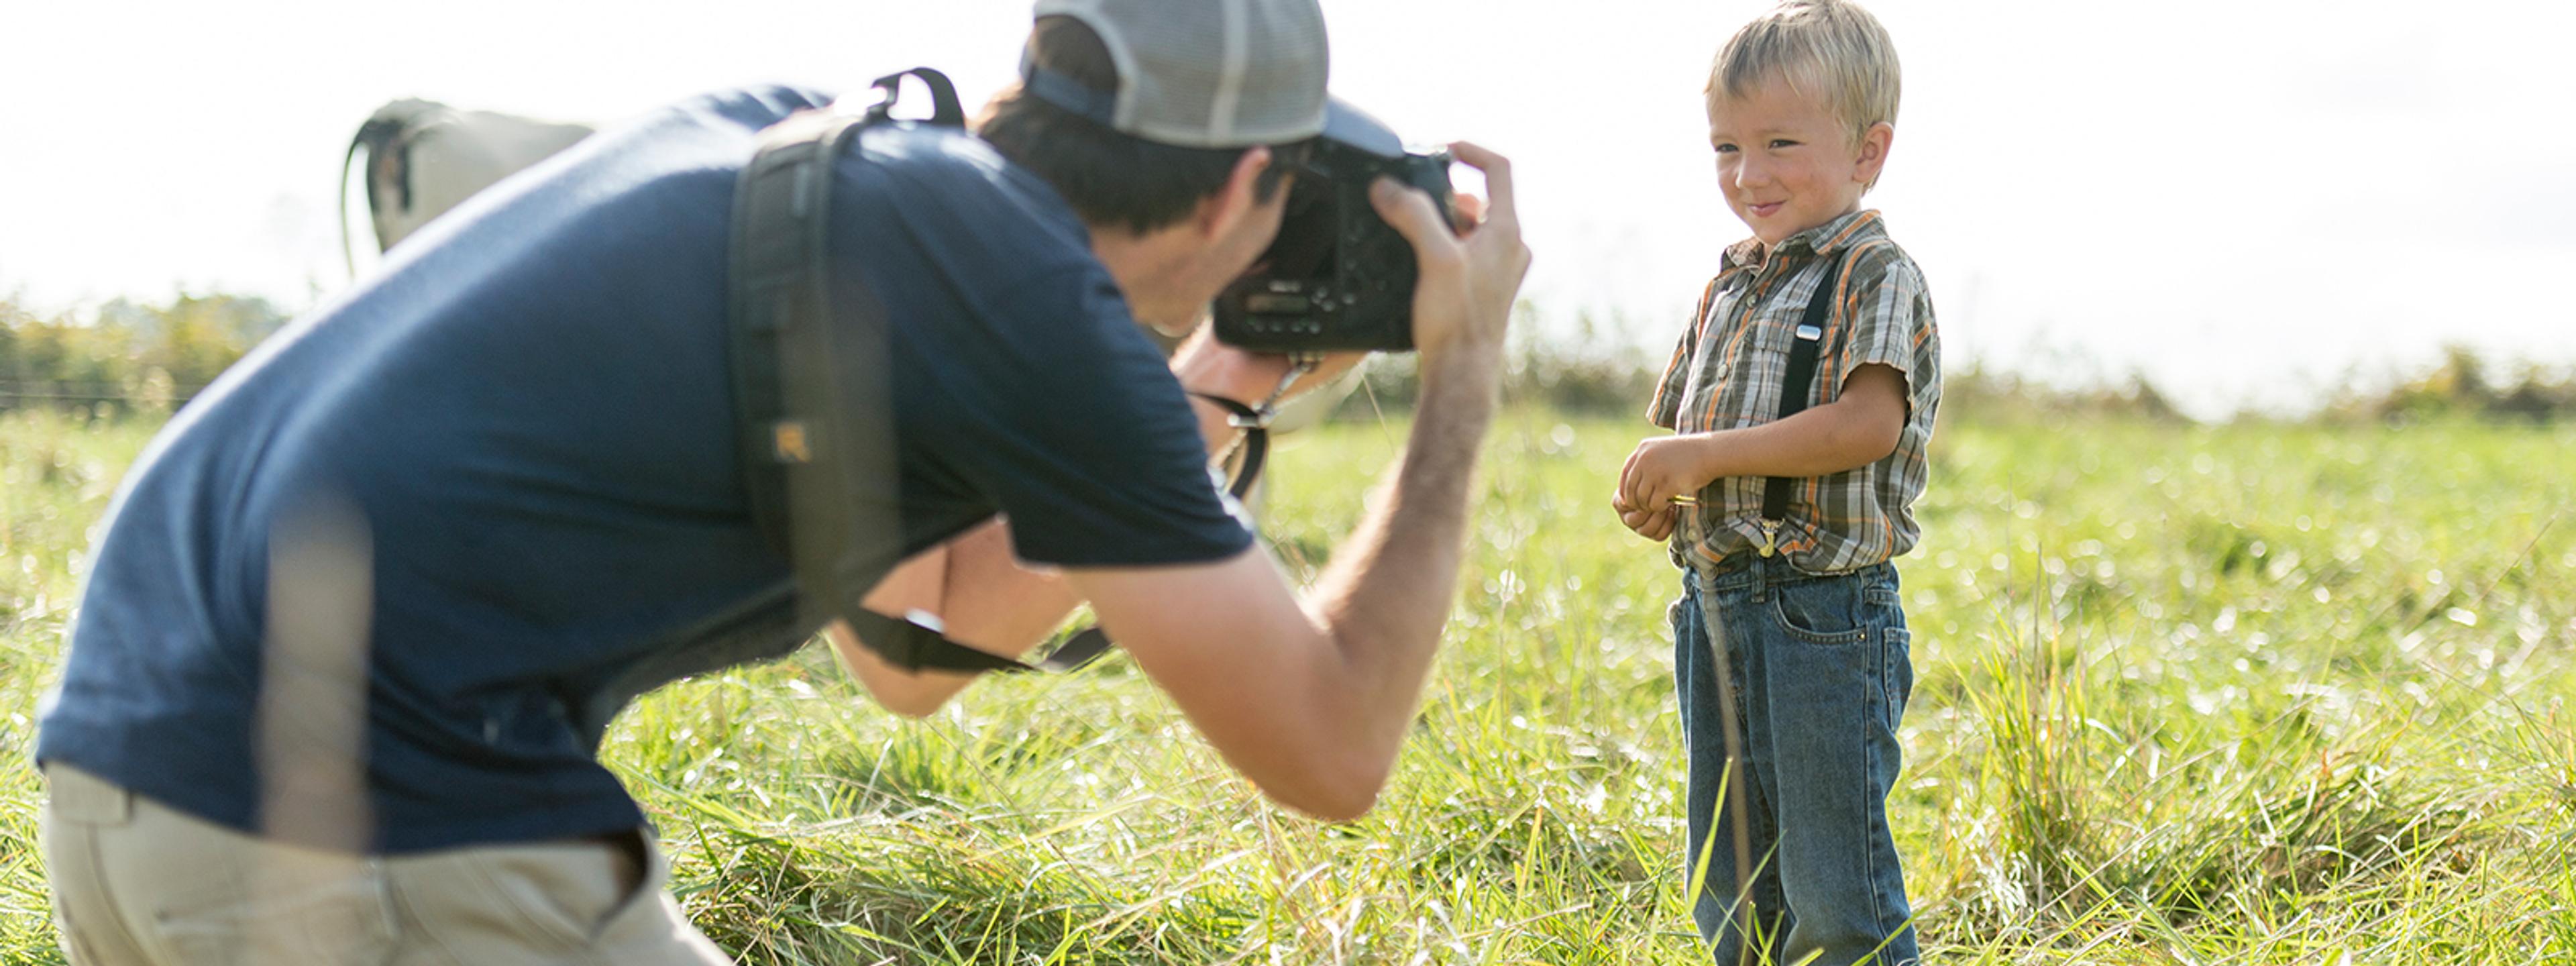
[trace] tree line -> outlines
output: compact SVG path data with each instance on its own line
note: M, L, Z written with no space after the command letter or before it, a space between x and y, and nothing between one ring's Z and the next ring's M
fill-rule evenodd
M223 294L181 294L159 305L118 298L86 313L38 314L0 295L0 409L41 408L101 418L171 413L290 318L263 298ZM1542 338L1535 307L1522 305L1503 391L1510 402L1603 416L1638 416L1654 388L1663 362L1636 348L1632 320L1576 314L1572 331ZM2500 378L2477 352L2454 346L2432 370L2382 389L2349 391L2324 403L2314 416L2328 421L2406 423L2454 417L2540 422L2576 418L2576 372L2529 366ZM2120 384L2064 389L1971 363L1945 373L1944 419L2010 421L2037 416L2115 415L2171 422L2185 419L2150 380L2134 375ZM1343 416L1366 417L1410 408L1416 388L1411 356L1389 356L1371 360L1367 389L1343 401Z
M182 294L161 305L118 299L81 314L39 315L10 298L0 297L0 410L43 408L105 418L173 412L289 318L265 299L244 296Z

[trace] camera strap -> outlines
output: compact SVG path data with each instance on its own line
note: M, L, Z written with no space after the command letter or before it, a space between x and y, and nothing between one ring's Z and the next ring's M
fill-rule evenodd
M1318 368L1322 361L1320 356L1308 353L1298 353L1290 355L1290 367L1270 395L1257 405L1250 405L1223 396L1194 392L1188 395L1210 402L1228 413L1229 426L1245 431L1237 453L1242 456L1226 492L1239 501L1247 498L1265 465L1270 427L1279 414L1278 407L1298 381Z
M1799 324L1795 326L1776 419L1786 419L1806 410L1813 387L1822 339L1831 320L1842 259L1828 260L1823 277L1815 288ZM1761 556L1768 557L1777 553L1778 531L1787 514L1795 480L1786 477L1767 478L1760 520L1764 540L1756 549Z

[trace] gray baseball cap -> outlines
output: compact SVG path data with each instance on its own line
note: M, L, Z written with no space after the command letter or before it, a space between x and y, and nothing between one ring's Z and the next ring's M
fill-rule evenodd
M1022 74L1029 95L1141 139L1185 147L1230 148L1300 141L1326 132L1329 117L1346 110L1327 96L1328 47L1322 13L1316 0L1037 0L1035 17L1068 16L1088 26L1104 43L1119 73L1116 91L1100 91L1036 66L1024 55Z

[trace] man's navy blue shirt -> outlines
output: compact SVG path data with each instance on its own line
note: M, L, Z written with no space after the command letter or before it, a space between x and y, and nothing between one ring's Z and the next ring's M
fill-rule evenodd
M174 418L128 476L94 556L60 692L44 716L36 757L85 769L173 807L240 830L261 829L254 721L261 684L272 532L319 505L355 506L373 547L365 763L379 852L575 836L634 826L642 817L577 725L581 704L662 637L719 613L786 604L789 568L753 525L743 485L727 352L726 277L732 191L759 129L824 99L809 91L773 88L694 99L596 137L476 198L403 247L382 276L273 337ZM1058 566L1140 566L1224 560L1252 540L1214 486L1187 399L1089 247L1086 229L1052 188L963 132L903 125L871 128L837 165L830 242L835 271L862 271L888 310L903 542L909 554L1004 513L1021 558Z

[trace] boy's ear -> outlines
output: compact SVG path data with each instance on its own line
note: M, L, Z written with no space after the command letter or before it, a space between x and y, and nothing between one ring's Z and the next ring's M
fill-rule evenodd
M1872 124L1859 139L1855 178L1865 186L1873 186L1879 178L1892 145L1893 131L1892 124L1883 121Z

